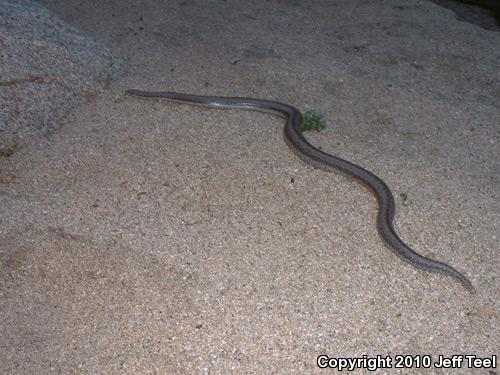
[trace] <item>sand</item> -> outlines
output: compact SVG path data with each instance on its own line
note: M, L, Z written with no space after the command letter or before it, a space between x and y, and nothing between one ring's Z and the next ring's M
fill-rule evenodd
M43 0L44 4L66 21L103 42L128 65L128 73L88 105L77 108L58 131L29 143L9 158L0 158L0 317L0 374L300 374L327 373L315 364L319 354L334 358L390 356L393 368L379 373L496 373L494 369L469 369L466 362L454 370L437 369L395 368L396 355L430 356L433 362L444 356L468 354L486 358L499 353L499 170L498 125L500 121L500 33L458 20L452 12L428 1L198 1L166 2ZM330 126L323 133L306 135L312 143L326 151L361 165L383 178L395 193L397 208L395 227L405 241L423 255L449 263L468 276L478 291L474 296L449 277L419 271L401 261L381 243L375 227L376 201L364 187L342 176L316 170L300 161L283 142L281 118L254 112L216 110L124 97L127 88L270 98L321 112Z

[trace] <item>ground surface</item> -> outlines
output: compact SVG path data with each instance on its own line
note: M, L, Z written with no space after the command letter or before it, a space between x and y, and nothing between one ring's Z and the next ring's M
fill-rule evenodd
M91 104L76 110L59 131L0 160L0 261L0 374L97 373L163 374L322 373L315 365L316 356L349 357L407 355L499 354L499 284L498 125L500 121L500 33L457 20L453 12L426 1L200 1L164 2L44 0L45 4L68 22L104 42L129 65L129 73ZM363 187L341 176L317 171L299 161L282 140L282 119L261 113L220 111L124 97L122 92L129 87L198 93L272 98L322 112L330 125L326 132L307 136L318 147L364 166L383 178L395 193L397 203L396 226L402 238L422 254L450 263L469 277L478 291L472 296L450 278L418 271L406 265L384 247L375 229L375 200ZM387 373L417 373L417 369L392 370ZM449 373L432 367L427 373Z

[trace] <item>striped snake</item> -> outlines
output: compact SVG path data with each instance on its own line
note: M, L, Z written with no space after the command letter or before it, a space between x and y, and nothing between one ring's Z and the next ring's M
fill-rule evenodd
M393 223L395 212L395 202L392 192L384 181L372 173L361 167L350 162L326 153L318 149L309 143L302 134L300 127L302 116L301 112L294 107L277 101L248 98L207 96L195 95L172 92L152 92L137 90L127 90L126 94L138 97L166 99L170 101L194 105L200 105L212 108L253 110L271 113L287 117L284 132L286 142L301 159L312 166L329 172L340 173L354 179L368 188L375 196L378 202L377 229L386 246L404 261L421 270L435 272L450 276L459 282L468 290L473 293L475 289L469 280L457 270L447 264L427 258L417 253L404 243L394 230Z

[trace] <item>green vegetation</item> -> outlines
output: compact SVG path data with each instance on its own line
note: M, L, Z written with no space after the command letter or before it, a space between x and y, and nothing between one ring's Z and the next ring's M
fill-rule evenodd
M302 132L307 131L320 131L325 129L326 127L326 123L322 116L318 113L314 111L308 111L303 115L303 119L300 125L300 128Z
M409 205L408 196L409 195L405 192L401 193L400 194L400 195L403 201L402 204L405 206Z
M5 145L0 145L0 157L4 157L8 158L8 157L12 156L17 149L19 145L17 138L12 142L8 143Z

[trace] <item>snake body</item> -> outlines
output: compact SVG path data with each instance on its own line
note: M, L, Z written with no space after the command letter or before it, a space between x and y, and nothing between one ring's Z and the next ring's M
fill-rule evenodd
M277 101L238 97L226 97L194 95L172 92L153 92L137 90L127 90L126 94L137 97L154 98L160 98L180 103L200 105L212 108L253 110L273 113L287 118L284 130L285 140L294 152L304 161L312 166L329 172L340 173L354 179L368 188L375 196L378 203L377 226L378 232L388 248L404 261L421 270L439 273L450 276L462 284L469 292L474 292L474 287L468 279L454 268L446 264L423 256L417 253L404 243L394 230L393 223L395 212L395 203L393 195L386 183L376 175L357 165L319 150L307 141L300 129L302 118L301 112L294 107Z

